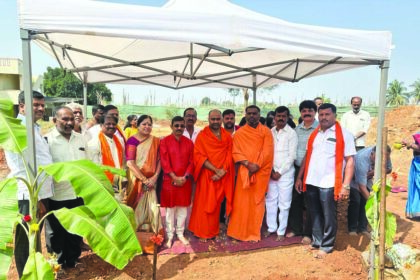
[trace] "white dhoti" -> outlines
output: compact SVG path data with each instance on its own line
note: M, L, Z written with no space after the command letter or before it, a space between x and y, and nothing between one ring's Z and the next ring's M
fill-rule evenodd
M165 208L166 216L166 230L168 239L173 239L174 235L175 231L178 237L183 236L185 228L185 223L187 216L187 208L189 207L173 207L171 208ZM175 219L176 221L176 230L175 227Z
M266 195L266 220L269 232L277 232L277 235L284 235L287 227L289 212L291 204L292 198L294 179L293 177L287 176L286 178L282 177L277 181L271 180L270 178L269 184L268 191ZM279 211L278 219L279 221L279 225L277 225L277 208Z

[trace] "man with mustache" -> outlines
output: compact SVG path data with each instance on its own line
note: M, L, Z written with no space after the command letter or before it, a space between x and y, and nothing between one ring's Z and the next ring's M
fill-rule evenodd
M47 142L42 136L40 132L40 126L36 123L44 117L45 109L45 98L40 92L34 91L32 93L33 104L32 109L33 110L35 151L35 158L37 166L45 166L52 163L52 159ZM26 230L18 223L15 232L15 245L14 252L17 271L20 279L22 277L23 271L29 255L29 242ZM7 177L18 177L28 179L23 159L19 154L8 151L5 151L5 156L10 172ZM38 196L38 214L40 218L47 212L48 206L48 198L53 195L52 179L40 176L38 182L45 180L41 186ZM29 214L29 192L27 187L21 180L17 180L17 194L19 213L24 216ZM17 119L23 121L20 123L26 127L25 111L32 110L25 105L24 91L18 95L19 112ZM41 253L41 238L38 238L37 251ZM28 158L28 151L27 149L23 151L23 158Z
M163 173L163 179L160 205L165 208L166 228L167 238L166 247L171 249L175 231L178 238L184 245L188 245L189 241L184 237L185 223L187 216L187 210L191 203L193 165L193 154L194 146L191 140L184 136L185 121L182 117L177 116L172 119L171 124L172 133L161 140L160 145L160 156Z
M56 112L54 119L55 127L46 136L53 162L61 162L79 160L87 158L85 140L81 134L74 132L75 118L71 109L67 107L59 107ZM47 216L46 237L46 241L48 252L57 254L59 264L71 268L75 267L81 252L82 237L67 232L61 225L54 215ZM61 182L54 182L54 194L49 200L49 210L57 210L65 207L69 209L83 205L83 199L76 196L70 182L63 181Z
M361 110L362 101L361 97L356 96L351 98L351 102L352 110L344 113L341 119L341 125L353 134L357 152L362 149L365 148L366 135L368 131L370 124L370 119L371 121L370 115L367 111Z
M302 243L306 245L311 244L312 228L309 208L308 207L306 197L306 193L300 193L293 189L292 200L289 216L289 226L291 230L285 237L292 237L298 235L302 235L303 237ZM294 165L295 165L296 172L295 181L298 172L302 164L302 161L306 153L306 148L309 136L315 130L318 125L318 121L314 118L317 111L317 107L314 101L310 100L302 101L299 106L300 116L302 121L295 129L297 135L298 141L296 157ZM305 215L304 214L304 208L306 208Z
M303 164L299 171L295 185L296 190L300 193L306 191L312 219L312 243L309 247L310 250L318 250L312 255L316 258L322 258L328 253L332 252L336 238L337 228L337 213L336 202L340 199L345 200L349 198L350 183L354 172L354 161L353 157L356 153L353 138L350 132L342 128L336 120L336 108L333 104L325 103L319 107L319 120L320 126L312 132L308 141L306 154L302 162Z
M287 124L290 114L288 108L284 106L276 107L274 120L277 125L271 129L274 141L274 159L267 194L265 198L266 216L268 229L264 236L267 237L276 231L277 235L277 241L284 241L289 213L290 205L292 201L292 197L295 169L293 164L296 158L297 138L296 132ZM277 216L277 210L279 210L279 215ZM277 218L280 223L277 224Z
M86 131L85 124L83 123L84 119L82 108L82 106L76 103L70 103L65 106L69 108L73 111L73 112L75 120L74 131L80 133L80 134L84 134Z
M233 138L233 146L232 153L233 159L238 168L236 184L233 202L233 208L230 217L227 234L229 236L239 240L246 241L257 242L261 239L260 232L265 210L265 197L272 168L274 148L272 132L259 122L260 116L260 108L252 104L246 108L246 119L247 123L236 132Z
M227 132L233 136L233 135L240 127L241 126L235 125L235 111L231 109L227 109L222 113L223 123L223 127L226 131Z
M101 118L99 122L101 130L97 137L94 138L89 141L87 146L88 150L88 155L89 159L95 163L113 167L116 168L124 168L124 149L120 142L115 134L118 123L118 119L116 117L111 115L106 116ZM119 177L108 172L106 174L112 185L117 189Z
M289 109L284 106L276 107L274 120L277 125L271 129L274 141L274 157L273 166L268 187L268 191L266 195L266 220L268 228L265 237L267 237L276 231L277 237L276 241L283 241L285 238L285 233L287 226L289 211L292 199L295 169L293 164L296 157L297 141L297 134L287 123L289 119ZM276 215L279 209L279 216ZM279 223L276 222L278 218Z
M201 129L195 126L195 124L197 120L197 111L193 108L187 108L186 110L185 108L183 115L185 122L185 129L183 135L189 139L190 139L194 144L197 137L197 136Z
M226 213L228 217L232 208L232 204L234 177L234 169L232 157L232 137L226 130L221 127L222 121L222 113L218 110L210 110L208 118L209 124L199 133L194 146L194 177L196 180L196 190L191 217L189 225L189 230L191 231L204 242L208 239L216 237L219 233L219 217L222 202L226 196Z

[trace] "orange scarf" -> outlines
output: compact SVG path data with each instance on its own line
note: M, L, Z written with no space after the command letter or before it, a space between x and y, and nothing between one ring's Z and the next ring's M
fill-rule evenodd
M112 156L111 149L105 137L106 137L103 132L99 132L99 137L101 148L102 160L102 164L108 166L115 167L115 164ZM118 153L118 157L120 168L122 167L122 156L123 150L122 146L120 142L115 134L113 136L113 141L115 142L117 149ZM104 172L110 181L112 185L113 184L114 176L112 173L107 171L108 172Z
M336 138L335 159L335 174L334 195L335 199L337 201L342 188L343 173L344 147L344 142L342 130L340 125L337 121L335 125L336 127L335 134ZM313 149L313 143L320 129L319 125L310 136L308 142L308 146L305 165L303 185L303 191L306 192L306 179L309 165Z

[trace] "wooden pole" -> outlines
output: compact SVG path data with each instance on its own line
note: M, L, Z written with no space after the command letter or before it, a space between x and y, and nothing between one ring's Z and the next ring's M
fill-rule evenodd
M157 256L158 246L155 242L154 244L153 263L153 275L152 279L155 280L157 279ZM156 226L155 231L154 233L157 235L159 234L160 220L160 204L156 204L157 210L155 216L155 222Z
M379 222L380 220L379 229L379 261L380 275L380 279L385 279L384 273L385 271L385 239L386 230L385 232L386 218L386 180L387 150L387 138L388 130L385 126L382 131L382 160L381 164L382 172L381 186L380 195L381 200L380 203L380 217Z

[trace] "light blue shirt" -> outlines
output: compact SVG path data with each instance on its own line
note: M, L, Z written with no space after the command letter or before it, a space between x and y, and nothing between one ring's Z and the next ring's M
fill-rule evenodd
M39 125L35 123L34 126L35 153L37 166L44 166L52 163L52 158L50 153L48 144L45 140L40 133L40 129ZM12 171L8 174L8 178L15 177L21 177L28 180L24 163L21 155L7 151L5 151L5 155L8 167ZM52 178L47 178L42 185L40 190L38 200L47 198L52 197L53 193ZM29 200L29 192L26 186L22 181L18 180L18 185L17 200ZM22 120L21 124L25 126L26 123L25 116L19 114L16 118ZM28 163L29 156L26 148L23 152L23 156ZM38 182L42 181L44 176L41 176L38 180Z

